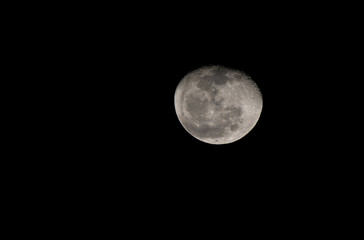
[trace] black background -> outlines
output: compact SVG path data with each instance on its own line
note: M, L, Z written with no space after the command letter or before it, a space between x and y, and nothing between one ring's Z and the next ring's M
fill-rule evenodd
M92 13L91 21L84 16L73 28L76 38L67 39L73 52L65 58L73 63L78 75L71 74L70 84L77 83L75 94L80 96L75 113L81 120L74 129L79 134L80 142L75 144L74 149L79 159L76 163L78 171L90 168L90 178L97 181L106 178L127 179L126 185L140 194L140 198L152 195L173 197L177 202L184 198L223 199L271 202L276 196L286 204L310 200L301 200L311 195L318 196L336 187L337 176L329 169L337 169L341 163L326 157L328 146L322 143L330 136L330 123L327 119L330 85L335 82L330 76L340 51L332 51L331 45L337 25L318 9L308 9L310 14L300 8L287 12L256 9L252 12L223 10L217 7L209 12L202 8L156 12L145 11L128 15L105 11L98 16ZM174 92L179 81L189 72L202 66L216 64L241 70L251 76L261 89L264 103L261 117L255 128L244 138L232 144L217 146L206 144L195 139L185 131L176 116L174 106ZM103 180L115 187L121 181ZM281 199L292 199L290 203Z
M72 25L72 35L65 35L65 50L70 53L64 59L65 69L71 69L68 88L73 89L78 105L73 107L81 138L91 142L90 149L83 145L89 151L99 151L96 156L116 159L123 158L129 164L133 165L134 159L156 170L165 164L175 166L177 171L181 169L188 170L196 169L197 175L203 172L204 167L209 166L215 169L236 171L244 169L261 170L260 162L270 170L262 175L268 176L272 168L286 173L286 165L294 164L298 169L300 161L298 155L308 158L318 147L320 137L324 136L328 123L323 118L328 108L327 104L330 81L329 72L334 67L332 59L334 55L329 44L331 24L327 24L325 19L320 20L321 12L317 13L316 20L308 21L305 13L296 11L272 14L255 12L241 14L234 11L220 15L217 13L226 11L217 9L209 11L197 8L188 12L174 10L152 13L147 11L124 16L119 13L107 12L87 18L83 14L81 19ZM243 71L252 77L262 91L264 104L261 118L253 131L240 141L228 145L218 146L210 146L195 139L187 133L177 119L174 108L174 92L177 85L184 75L201 66L215 64L235 68ZM164 166L160 171L169 172ZM316 17L312 12L311 18Z
M42 172L39 182L50 184L49 191L56 189L54 196L83 214L96 214L106 210L118 211L122 209L133 212L131 222L141 216L151 221L159 215L167 219L177 216L190 218L199 214L212 217L225 212L252 213L252 219L264 214L270 222L282 216L288 219L295 216L329 216L338 191L347 191L343 182L348 180L347 154L343 156L333 143L341 132L339 110L342 102L337 100L338 82L342 80L342 71L350 44L341 37L349 38L350 25L343 23L336 10L318 6L290 6L273 4L261 6L212 4L208 8L195 5L156 6L154 2L151 6L101 6L92 4L53 9L40 16L37 22L24 23L31 50L24 61L35 62L36 68L28 69L41 80L37 81L42 97L38 100L42 107L37 111L32 110L35 121L45 131L40 135L36 132L27 139L37 143L37 147L27 150L43 159L53 160L28 163ZM180 80L189 72L205 65L220 65L244 71L257 83L263 95L263 111L257 124L251 132L239 141L225 145L209 145L194 138L186 132L178 120L174 107L174 92ZM44 118L36 118L37 113L45 114ZM40 138L38 143L32 136ZM91 206L99 206L90 211Z

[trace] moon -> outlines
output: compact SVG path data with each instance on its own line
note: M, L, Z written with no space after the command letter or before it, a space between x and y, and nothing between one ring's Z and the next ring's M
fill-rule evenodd
M174 103L177 116L180 122L186 131L195 138L203 142L211 144L226 144L234 142L242 138L252 130L258 121L262 111L263 102L261 93L256 83L246 74L241 71L221 66L205 66L191 72L184 76L177 86L174 97Z

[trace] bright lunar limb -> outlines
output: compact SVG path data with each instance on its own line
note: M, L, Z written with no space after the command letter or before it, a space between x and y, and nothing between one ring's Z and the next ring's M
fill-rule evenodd
M174 98L175 108L178 118L185 130L197 139L206 143L215 144L225 144L237 141L251 131L256 124L261 114L263 103L262 96L258 87L252 79L247 75L240 71L220 66L209 66L200 68L187 74L180 82L177 87Z

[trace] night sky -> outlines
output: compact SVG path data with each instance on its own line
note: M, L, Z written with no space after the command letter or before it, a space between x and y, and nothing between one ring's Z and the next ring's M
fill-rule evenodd
M192 214L195 208L208 212L218 202L227 207L228 211L243 211L237 208L244 201L244 206L251 207L248 211L269 212L273 215L279 214L279 209L293 209L301 213L312 210L315 204L324 204L325 200L341 181L336 170L341 167L341 162L327 156L337 150L327 143L336 141L334 132L342 131L337 121L341 114L328 114L341 108L340 101L335 101L338 91L332 89L339 71L338 57L345 51L332 51L333 39L337 39L338 25L335 16L322 17L323 8L304 8L292 5L289 12L279 5L253 7L216 5L210 10L181 4L161 7L157 12L146 6L142 8L112 7L93 7L94 11L76 10L63 22L59 22L48 29L57 29L47 42L52 50L47 54L59 56L56 64L45 59L50 67L49 72L57 75L56 88L60 95L58 105L64 114L57 114L59 137L56 144L49 143L48 152L60 156L59 171L67 174L71 188L82 188L87 193L96 192L109 197L113 201L126 200L140 209L158 214L156 209L176 209L177 214ZM206 65L219 65L243 71L253 79L260 89L263 99L263 109L258 123L247 135L238 141L224 145L211 145L197 140L188 133L179 122L174 107L174 93L179 82L187 73Z

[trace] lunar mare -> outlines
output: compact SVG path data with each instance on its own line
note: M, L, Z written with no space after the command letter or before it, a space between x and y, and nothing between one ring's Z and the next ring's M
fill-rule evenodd
M262 96L258 87L252 79L247 75L240 71L220 66L209 66L200 68L187 74L180 82L177 87L174 98L175 108L178 118L185 130L198 140L212 144L225 144L237 141L250 132L256 124L261 114L263 103Z

